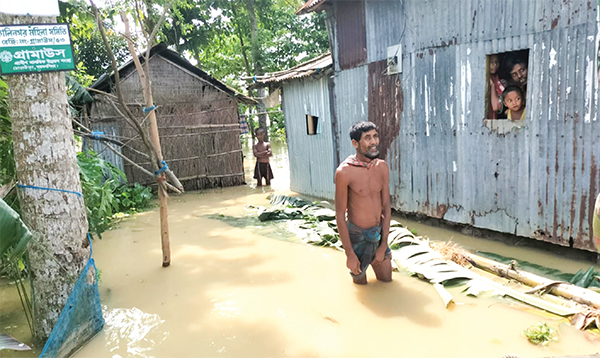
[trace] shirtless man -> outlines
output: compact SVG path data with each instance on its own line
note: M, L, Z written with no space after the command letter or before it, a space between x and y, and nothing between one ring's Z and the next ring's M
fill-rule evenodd
M370 263L378 280L388 282L392 281L391 252L388 246L388 238L391 214L389 187L389 168L386 162L377 158L378 154L379 138L376 125L371 122L359 122L351 127L350 132L352 143L356 150L356 154L349 157L337 168L335 176L335 196L336 218L338 230L347 259L346 263L355 284L367 284L366 270Z
M254 179L257 179L257 187L262 187L262 178L265 178L266 184L268 186L270 186L270 181L274 178L272 170L270 166L269 159L272 155L270 143L263 141L266 133L263 128L259 128L255 131L258 142L253 147L253 153L257 160L254 175Z

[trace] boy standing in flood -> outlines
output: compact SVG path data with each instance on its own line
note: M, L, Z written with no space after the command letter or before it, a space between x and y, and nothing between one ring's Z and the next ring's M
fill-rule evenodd
M268 186L270 186L270 182L273 178L273 174L269 163L269 159L272 155L271 147L269 142L264 142L265 131L262 127L256 130L256 136L258 143L253 146L253 151L254 155L257 159L254 174L254 179L257 179L257 186L260 187L262 186L262 178L265 178L266 184Z

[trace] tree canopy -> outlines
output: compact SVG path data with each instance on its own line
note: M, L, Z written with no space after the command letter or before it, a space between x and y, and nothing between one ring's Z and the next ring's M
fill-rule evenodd
M303 4L301 0L167 0L170 5L169 12L158 34L159 40L166 43L173 49L215 77L241 90L243 86L238 78L266 72L273 72L288 68L317 55L326 52L329 48L324 13L298 16L293 13ZM77 77L81 81L96 79L105 72L110 72L109 60L97 29L89 3L83 0L60 0L61 16L59 20L70 24L76 58L79 63ZM138 11L134 0L118 0L113 2L108 1L103 9L104 23L108 30L109 40L118 61L123 62L128 58L125 39L117 32L120 25L119 14L121 9L131 12ZM166 0L138 0L144 2L149 13L143 15L145 26L150 27L157 22ZM255 18L256 25L257 53L252 54L252 23ZM254 10L253 19L249 11L249 7Z

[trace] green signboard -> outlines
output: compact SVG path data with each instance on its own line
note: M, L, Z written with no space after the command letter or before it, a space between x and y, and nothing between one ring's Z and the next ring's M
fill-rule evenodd
M75 70L75 65L68 24L30 24L28 25L0 25L0 74L5 75L16 74Z

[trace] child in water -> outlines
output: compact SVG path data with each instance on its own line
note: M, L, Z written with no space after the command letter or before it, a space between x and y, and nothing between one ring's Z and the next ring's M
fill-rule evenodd
M525 119L525 105L522 91L520 87L516 86L509 86L503 91L502 98L503 96L504 105L508 108L507 113L507 119L512 120L520 120Z
M265 178L266 184L268 187L272 178L273 180L273 174L269 162L269 158L272 154L270 143L264 141L265 131L262 127L256 130L256 136L258 143L253 146L253 151L254 155L257 159L254 174L254 179L257 179L257 186L260 187L262 186L262 178Z

